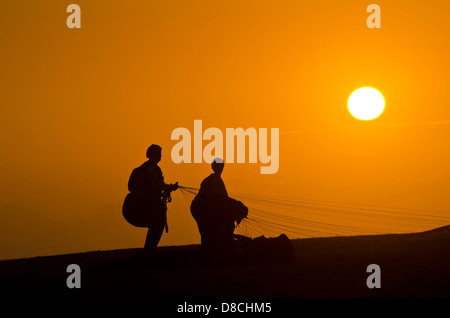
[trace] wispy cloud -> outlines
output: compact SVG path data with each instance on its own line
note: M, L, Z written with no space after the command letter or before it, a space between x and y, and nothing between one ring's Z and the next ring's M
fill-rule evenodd
M442 125L446 125L450 124L450 120L443 120L439 121L415 122L409 122L385 123L387 122L379 123L369 123L373 126L401 127L404 126L423 126ZM356 127L331 127L327 128L307 129L296 130L286 131L281 130L280 133L281 134L308 133L318 133L330 131L334 131L353 130L359 129L362 127Z

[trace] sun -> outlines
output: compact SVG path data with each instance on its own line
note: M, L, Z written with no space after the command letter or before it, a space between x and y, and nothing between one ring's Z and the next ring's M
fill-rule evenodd
M351 114L356 118L362 120L371 120L376 118L383 112L385 105L385 101L382 94L377 90L373 88L369 87L363 87L354 91L350 96L348 100L348 108Z

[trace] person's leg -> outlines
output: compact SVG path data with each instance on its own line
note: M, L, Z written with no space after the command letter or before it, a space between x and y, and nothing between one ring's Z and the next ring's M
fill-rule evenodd
M144 247L146 251L155 251L162 236L164 230L165 224L165 222L155 222L152 226L148 228L148 230Z
M234 221L224 221L218 225L218 239L219 245L221 252L228 254L233 254L237 253L238 249L237 242L235 241L234 234L235 224L234 226Z

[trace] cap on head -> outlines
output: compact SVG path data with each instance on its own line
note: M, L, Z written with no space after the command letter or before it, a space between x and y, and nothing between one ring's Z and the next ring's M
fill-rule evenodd
M148 159L149 158L155 157L155 155L159 155L162 150L162 149L159 145L153 144L147 149L146 155Z
M223 170L224 166L224 161L220 158L216 158L212 161L211 166L214 172L218 172Z

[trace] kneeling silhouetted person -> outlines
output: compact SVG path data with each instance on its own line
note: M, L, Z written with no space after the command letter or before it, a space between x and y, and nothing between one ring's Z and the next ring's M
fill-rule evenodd
M126 220L131 224L137 227L143 227L148 228L144 249L151 251L155 251L165 227L168 232L167 221L167 202L171 201L170 193L178 188L178 182L174 184L166 184L161 169L157 164L161 159L161 147L153 144L147 149L147 156L148 160L139 167L134 169L130 177L128 184L129 193L126 197L123 206L123 214Z
M203 180L199 192L192 202L191 207L191 212L197 223L201 237L201 242L202 248L212 251L232 251L235 247L234 232L235 228L248 213L247 207L241 202L229 197L224 183L221 176L224 166L223 160L215 158L211 165L214 172Z

